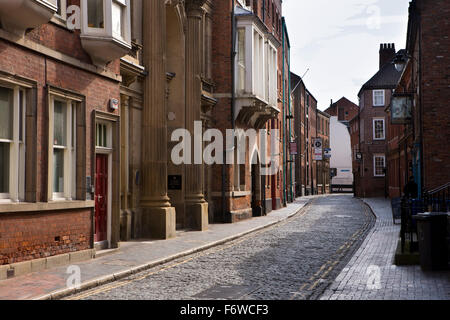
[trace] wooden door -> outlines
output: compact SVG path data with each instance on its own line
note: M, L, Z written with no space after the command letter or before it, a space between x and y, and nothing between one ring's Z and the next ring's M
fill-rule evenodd
M95 194L95 242L99 242L107 240L108 206L108 155L96 155L96 168L95 181L96 185Z

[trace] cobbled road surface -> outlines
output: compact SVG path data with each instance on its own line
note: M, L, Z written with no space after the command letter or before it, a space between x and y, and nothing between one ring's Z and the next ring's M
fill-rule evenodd
M331 195L317 198L293 217L282 223L212 249L183 258L116 282L84 292L68 298L82 300L219 300L233 299L258 300L293 300L318 299L345 266L373 225L375 218L365 204L349 195Z

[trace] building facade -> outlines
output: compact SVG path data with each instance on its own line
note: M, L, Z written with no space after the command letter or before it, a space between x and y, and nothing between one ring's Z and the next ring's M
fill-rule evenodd
M449 40L445 35L449 28L447 16L450 10L450 4L445 1L436 1L432 3L428 1L414 0L410 2L406 50L404 54L396 57L396 67L400 66L401 77L395 89L394 102L387 109L391 123L388 135L390 144L389 149L390 157L388 165L389 181L389 196L394 197L399 197L403 195L404 187L412 176L418 187L418 197L422 196L424 192L433 190L449 183L450 179L450 168L447 160L450 155L445 143L450 139L450 123L448 102L450 98L448 87L448 71L450 63L448 54ZM410 110L397 109L405 100Z
M282 141L283 127L283 84L282 79L283 73L282 56L284 51L281 47L283 43L281 15L281 1L255 1L216 1L213 16L213 76L215 83L214 97L218 102L213 111L214 125L225 135L226 130L234 129L238 136L234 145L225 152L226 156L235 160L229 164L213 166L213 180L221 183L214 183L212 193L215 221L234 222L254 216L264 215L283 206L283 170L273 170L273 174L261 174L278 166L282 169L283 165ZM262 132L269 137L274 129L281 133L277 153L270 145L264 148L260 139L247 139L246 134L254 132L259 137ZM276 163L263 163L262 150L272 156ZM248 151L245 156L240 156L236 145L244 146ZM237 139L243 142L237 144Z
M296 197L315 194L324 194L330 192L330 167L329 158L326 157L327 151L330 147L330 115L317 109L317 101L307 89L302 78L291 71L291 93L292 107L294 115L293 126L294 127L293 134L295 155L293 162L295 169L295 193ZM321 149L320 160L316 160L315 150L316 152L315 143L317 138L321 139Z
M355 195L359 197L368 197L387 196L388 192L388 188L386 176L387 128L387 115L385 109L390 103L393 91L400 77L400 73L397 71L392 63L396 53L394 44L380 44L380 69L370 80L363 85L358 95L360 100L359 113L357 117L359 121L357 128L358 134L358 141L352 141L353 158L360 156L356 169L355 182Z
M322 160L316 160L317 172L316 171L317 179L317 194L326 194L330 193L331 189L330 184L330 159L325 155L327 154L326 150L329 150L331 146L330 141L330 136L331 132L330 127L330 115L323 111L317 110L317 114L316 118L317 124L316 126L317 130L316 138L319 138L322 145L322 155L316 154L314 155Z
M350 122L345 122L339 121L337 116L332 116L330 120L330 135L331 155L330 166L336 175L333 175L331 183L331 188L332 192L353 192L353 164L352 157L351 136L350 131L351 129Z
M358 115L359 109L358 105L355 104L346 98L344 97L334 103L332 101L330 106L325 112L331 116L337 117L337 120L341 122L350 122L354 117Z
M119 225L120 213L120 112L116 109L120 99L121 69L120 58L132 50L130 9L132 4L126 0L118 7L111 8L111 2L74 1L2 1L0 8L0 46L3 54L0 60L1 119L0 158L1 163L0 218L0 264L8 264L78 251L91 250L95 243L106 243L111 247L117 247L120 235ZM113 15L112 10L120 10L122 15ZM68 11L69 5L80 10Z

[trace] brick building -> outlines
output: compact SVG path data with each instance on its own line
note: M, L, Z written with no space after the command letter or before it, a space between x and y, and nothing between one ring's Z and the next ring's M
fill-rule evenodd
M174 166L170 161L168 152L173 146L169 141L174 128L185 128L193 132L194 120L206 127L210 124L212 108L216 101L212 96L212 2L208 0L177 2L131 0L27 1L3 1L0 10L0 46L2 53L0 64L0 235L0 265L56 256L73 259L75 253L91 258L95 249L118 248L119 241L134 238L169 238L175 236L176 227L204 230L208 227L208 188L211 184L210 168L202 165L188 165Z
M100 2L94 7L90 1L67 1L3 1L0 10L0 48L2 55L0 62L0 169L0 264L7 264L92 249L95 242L107 241L109 246L116 247L119 240L119 166L119 112L115 109L120 98L121 71L119 58L131 51L130 1L126 1L114 9L123 11L117 28L112 24L114 17L111 6L107 6L102 10L105 3ZM108 174L111 184L109 197L96 202L99 192L92 187L106 188L104 174ZM86 22L73 31L68 28L68 16ZM66 10L68 4L81 6L80 16ZM101 139L93 139L100 130L104 130ZM94 214L94 209L102 212L102 216ZM111 222L107 226L103 219L107 219ZM103 171L97 171L101 165Z
M344 97L334 103L332 101L330 106L325 112L331 116L333 116L338 117L338 121L343 122L349 122L357 115L359 111L359 107L355 104L346 98Z
M330 159L325 157L325 150L330 148L330 115L325 112L321 111L317 109L316 124L317 131L316 138L321 139L322 145L322 160L316 160L317 190L317 194L326 194L331 192L330 184Z
M396 53L394 44L380 44L380 69L369 81L365 83L358 94L360 101L360 111L357 117L358 121L357 132L357 140L352 139L353 159L359 153L363 157L356 163L355 186L355 194L359 197L366 197L387 196L388 190L386 175L387 127L387 116L385 109L390 103L392 93L396 86L401 74L397 71L392 63ZM355 128L351 124L352 132ZM350 123L354 125L355 120Z
M449 31L448 16L450 12L450 4L446 1L433 1L414 0L410 2L407 38L406 53L397 57L396 62L402 74L395 90L394 102L387 110L393 122L388 134L390 141L390 160L388 164L388 171L390 175L389 188L391 197L397 197L402 195L403 189L409 177L413 176L418 186L418 194L438 188L450 182L450 153L446 145L450 138L450 118L449 105L450 97L448 76L450 72L449 40L447 35ZM409 106L410 111L398 107L403 105Z
M317 102L306 87L304 81L295 73L291 72L291 93L292 107L294 115L293 126L294 127L293 134L295 145L296 154L294 158L295 174L295 196L299 197L312 194L322 194L330 192L330 170L329 160L325 156L325 150L330 147L330 115L317 109ZM316 138L322 138L323 160L314 161L314 147L313 143Z
M297 155L295 157L295 194L297 198L305 195L306 181L306 160L307 156L306 151L306 104L305 100L306 94L306 89L303 81L300 76L292 72L291 73L291 93L292 107L294 115L294 123L295 145Z
M241 133L253 130L258 133L265 131L269 136L274 128L283 134L283 90L282 39L281 1L241 1L228 0L215 3L213 15L213 76L215 84L214 98L218 101L213 110L214 125L224 133L228 129L240 130ZM216 221L225 221L232 222L264 214L283 206L283 171L278 171L272 175L261 175L262 170L268 170L272 164L262 164L260 141L251 141L242 135L240 137L249 151L244 159L239 159L236 148L227 151L235 159L234 164L218 165L213 166L213 180L218 182L211 187ZM271 147L267 152L272 153L281 168L283 167L282 139L280 140L279 153L272 152Z

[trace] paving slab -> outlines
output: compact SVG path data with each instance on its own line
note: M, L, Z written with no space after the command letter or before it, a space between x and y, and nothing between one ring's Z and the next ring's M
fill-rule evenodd
M391 300L395 299L410 300L450 300L450 271L434 272L423 272L419 266L394 266L394 258L400 232L400 225L393 225L391 205L389 199L379 198L363 199L370 207L377 218L376 224L354 256L333 283L319 299L324 300L343 300L352 293L354 299L365 300Z

